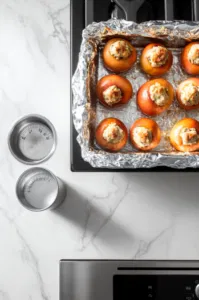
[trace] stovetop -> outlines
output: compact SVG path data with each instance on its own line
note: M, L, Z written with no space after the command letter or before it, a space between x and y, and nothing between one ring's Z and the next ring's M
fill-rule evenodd
M74 74L78 60L78 55L82 38L82 31L86 26L95 21L96 22L105 21L113 17L118 18L123 18L127 20L138 22L138 23L150 20L190 20L199 21L199 0L119 0L71 0L71 76ZM86 171L93 172L100 171L114 171L121 172L120 170L113 170L97 168L93 168L81 158L80 146L76 140L77 136L77 133L74 127L71 114L71 171ZM156 167L158 168L146 169L123 170L121 171L129 172L129 171L138 172L142 171L147 172L155 171L156 172L178 172L181 170L164 167ZM197 172L197 169L188 168L182 171L191 172ZM71 102L72 100L72 91L71 93Z
M195 261L131 261L123 260L117 261L111 260L103 261L81 260L77 261L73 260L62 260L60 263L60 300L134 300L195 300L199 299L199 263Z

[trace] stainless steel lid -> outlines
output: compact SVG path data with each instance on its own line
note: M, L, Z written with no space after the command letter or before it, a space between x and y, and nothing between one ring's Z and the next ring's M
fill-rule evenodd
M66 187L64 183L50 171L46 169L42 168L36 167L29 169L22 174L18 180L16 187L16 193L19 200L22 205L26 208L32 211L43 211L49 209L53 209L62 203L66 196Z
M8 138L8 142L9 148L14 157L23 163L30 164L38 164L48 159L52 156L56 148L57 139L56 134L54 127L50 121L44 117L39 115L27 115L21 119L16 122L12 128Z

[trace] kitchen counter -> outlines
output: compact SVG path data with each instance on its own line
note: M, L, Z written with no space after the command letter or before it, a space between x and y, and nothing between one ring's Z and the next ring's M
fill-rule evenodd
M59 260L64 258L119 259L199 259L199 241L198 237L199 221L198 174L170 174L76 173L70 172L70 110L69 37L70 13L69 0L2 0L0 4L0 140L1 147L0 156L0 230L1 234L0 257L0 300L57 300L59 292ZM27 211L19 204L15 195L15 184L21 173L29 167L15 160L8 150L7 135L13 123L19 118L30 113L37 113L45 116L54 124L58 135L58 144L56 152L51 159L41 165L49 169L65 181L68 187L67 201L56 211L37 213Z

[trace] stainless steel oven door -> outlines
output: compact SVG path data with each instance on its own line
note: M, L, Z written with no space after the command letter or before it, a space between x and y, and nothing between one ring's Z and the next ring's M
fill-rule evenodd
M62 260L60 263L60 300L143 300L148 299L153 300L188 300L197 299L197 292L199 298L199 262L183 261L70 261Z

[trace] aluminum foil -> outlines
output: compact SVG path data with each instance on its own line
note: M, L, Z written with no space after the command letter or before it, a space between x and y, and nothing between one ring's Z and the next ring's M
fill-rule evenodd
M160 166L166 166L174 168L183 169L188 167L195 168L199 167L199 153L184 153L176 152L169 143L168 135L173 125L179 120L185 117L191 117L199 120L199 111L187 112L179 108L176 99L169 109L161 115L154 118L160 127L162 134L161 142L158 147L151 152L145 153L139 152L128 143L124 149L118 153L109 153L100 149L95 142L93 133L98 123L103 119L109 117L116 117L123 121L128 129L136 119L144 116L136 107L136 95L137 91L142 84L152 78L141 71L139 64L139 58L144 45L154 40L162 40L172 51L174 59L171 70L164 77L176 88L181 81L189 77L180 67L180 58L181 48L188 42L199 39L199 23L195 22L183 22L185 21L168 22L152 21L139 24L123 20L112 20L106 22L94 23L88 26L83 32L83 37L77 69L72 80L73 97L73 118L75 127L78 133L77 140L81 147L82 158L94 167L116 168L125 169L148 168ZM109 73L104 67L102 60L100 55L95 55L100 51L93 48L94 47L101 46L106 39L118 35L131 39L137 50L138 56L137 62L131 70L121 75L129 79L133 86L134 94L128 105L115 109L107 109L101 105L96 100L96 105L91 102L94 97L93 92L95 88L95 83L94 73L97 73L97 80ZM99 59L96 63L91 64L95 59Z

